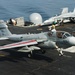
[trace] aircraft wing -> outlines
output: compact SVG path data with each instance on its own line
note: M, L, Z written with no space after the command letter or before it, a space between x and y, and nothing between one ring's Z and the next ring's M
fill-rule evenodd
M29 40L27 41L23 41L15 43L5 45L1 46L0 45L0 50L9 49L14 48L27 46L37 44L39 43L35 40Z

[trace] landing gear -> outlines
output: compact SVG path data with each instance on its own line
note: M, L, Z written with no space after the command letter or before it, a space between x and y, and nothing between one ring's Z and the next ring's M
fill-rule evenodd
M59 52L59 56L63 56L62 48L58 48L57 51Z
M42 54L45 54L47 52L45 50L41 50Z
M31 53L33 52L29 52L28 55L29 58L31 58L33 54Z
M30 59L33 55L33 52L31 51L30 53L29 51L27 55ZM45 54L47 52L44 50L39 51L43 54Z
M32 58L32 55L30 51L28 54L29 59L31 56Z

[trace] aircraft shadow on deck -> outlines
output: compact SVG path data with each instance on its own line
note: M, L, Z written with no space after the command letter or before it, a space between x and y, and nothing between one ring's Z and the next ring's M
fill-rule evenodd
M27 55L29 53L18 52L11 50L12 51L7 50L5 51L1 51L3 52L0 56L0 61L5 61L16 62L17 63L19 61L23 61L27 62L27 59L37 60L41 61L39 60L44 60L50 63L55 60L53 60L53 59L49 57L44 55L45 54L37 53L33 53L32 57L29 58Z

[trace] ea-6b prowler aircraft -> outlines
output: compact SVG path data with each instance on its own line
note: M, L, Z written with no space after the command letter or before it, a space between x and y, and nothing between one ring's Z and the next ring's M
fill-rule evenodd
M56 48L58 50L59 50L60 53L62 54L60 50L58 48L64 48L62 46L64 43L65 47L67 47L74 46L75 44L75 37L70 34L70 33L63 31L57 31L53 33L51 31L47 32L40 33L36 34L12 34L9 30L6 24L2 23L0 25L0 38L1 36L0 40L4 40L8 39L12 41L17 41L14 43L8 44L1 46L0 45L0 50L2 50L14 48L21 48L17 51L24 52L28 52L28 54L29 58L32 54L33 50L38 50L42 51L41 49L42 47L45 48L49 48L47 49L52 48Z

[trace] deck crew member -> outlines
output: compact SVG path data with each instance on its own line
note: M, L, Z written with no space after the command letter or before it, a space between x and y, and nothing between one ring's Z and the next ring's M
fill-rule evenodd
M56 36L56 32L55 25L52 25L51 30L53 36Z
M52 35L54 38L58 35L56 35L57 33L56 32L55 25L52 25L52 30L51 28ZM63 54L62 49L60 49L56 44L56 48L59 53L59 56L62 56Z

